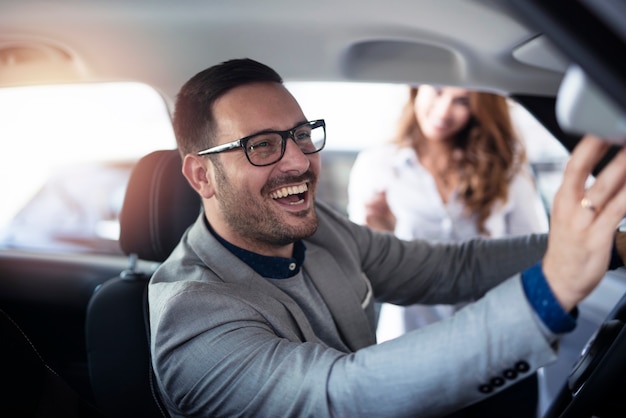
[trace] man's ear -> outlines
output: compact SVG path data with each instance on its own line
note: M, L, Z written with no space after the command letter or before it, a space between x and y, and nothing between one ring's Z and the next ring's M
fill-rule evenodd
M213 170L213 165L209 158L204 157L191 154L187 154L183 160L182 172L194 190L199 193L202 198L207 199L211 198L215 194Z

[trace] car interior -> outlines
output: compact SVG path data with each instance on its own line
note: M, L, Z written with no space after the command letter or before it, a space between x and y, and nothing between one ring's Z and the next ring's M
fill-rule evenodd
M209 66L235 57L251 57L273 66L289 82L313 82L415 85L422 83L454 85L501 94L521 105L566 149L571 151L584 133L597 134L613 144L594 172L598 173L626 141L626 45L626 6L621 0L552 2L537 0L400 0L388 2L323 1L310 4L278 0L264 3L249 1L176 3L160 0L151 2L0 0L0 95L31 87L139 82L153 88L171 113L179 87L191 76ZM19 232L24 241L2 239L6 225L0 224L0 357L4 378L0 390L0 416L127 417L169 417L153 380L150 356L146 288L152 272L171 253L186 228L198 217L201 202L181 174L181 158L173 143L159 142L148 150L141 149L131 158L123 157L106 167L125 181L119 212L119 237L106 243L115 251L74 250L80 238L64 239L65 247L43 251L27 244L30 235ZM540 417L626 417L626 328L626 270L608 272L602 284L579 307L578 330L562 338L559 361L542 369ZM50 159L71 149L28 148L29 142L5 135L0 166L7 166L0 188L3 194L21 188L22 171L39 152ZM329 149L325 169L329 174L319 195L344 208L345 178L340 178L353 161L356 150ZM81 147L106 154L107 145L84 136ZM32 215L41 223L55 223L45 207ZM66 176L71 182L83 176L89 189L99 189L83 171ZM16 121L3 104L0 125ZM349 126L373 124L356 115ZM81 204L98 198L79 193ZM39 122L25 117L21 129Z

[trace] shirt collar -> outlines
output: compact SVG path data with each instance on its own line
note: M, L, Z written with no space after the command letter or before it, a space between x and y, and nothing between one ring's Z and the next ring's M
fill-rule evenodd
M298 273L304 261L306 247L301 240L294 242L293 257L289 258L266 256L249 251L234 245L227 241L217 234L205 218L205 222L209 230L216 239L227 249L250 267L257 273L263 277L277 279L284 279L292 277Z

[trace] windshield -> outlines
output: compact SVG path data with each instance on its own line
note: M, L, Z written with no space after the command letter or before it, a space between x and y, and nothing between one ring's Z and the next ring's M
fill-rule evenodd
M21 87L0 89L0 192L4 198L0 210L0 247L53 252L81 252L99 254L123 254L118 244L119 218L128 179L135 162L142 156L156 149L171 149L176 147L169 110L161 96L149 86L137 83L88 84ZM285 85L298 100L308 119L326 119L328 140L322 154L322 171L317 197L329 203L341 212L346 213L348 176L358 151L391 139L398 117L407 95L407 86L394 84L355 83L289 82ZM511 103L514 120L525 142L537 182L548 209L560 178L567 151L521 106Z

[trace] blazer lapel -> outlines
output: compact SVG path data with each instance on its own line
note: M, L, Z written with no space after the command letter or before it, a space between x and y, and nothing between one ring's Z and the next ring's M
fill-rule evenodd
M376 343L374 325L368 318L366 310L362 304L364 300L371 297L371 289L365 276L362 277L365 296L361 297L351 284L352 280L347 278L337 260L320 247L307 241L307 251L304 266L304 273L311 278L327 305L334 319L338 329L347 346L354 351ZM312 265L315 268L307 268Z
M333 256L323 249L308 240L303 271L313 282L326 302L345 344L352 350L375 344L375 333L373 322L369 321L364 308L360 305L363 301L352 284L355 278L347 278ZM226 282L236 283L270 295L285 305L301 330L303 339L307 341L319 342L301 308L286 294L265 280L220 244L207 229L202 214L189 231L189 240L192 247L196 247L196 252L207 266L211 266L217 276ZM366 279L363 275L359 284L371 291ZM307 266L316 266L308 270Z
M303 341L318 342L319 341L303 311L292 298L260 276L253 270L219 243L209 231L204 222L202 214L189 231L189 242L196 249L196 253L203 261L205 265L210 266L218 277L225 282L237 284L260 293L267 294L279 301L286 307L299 327Z

